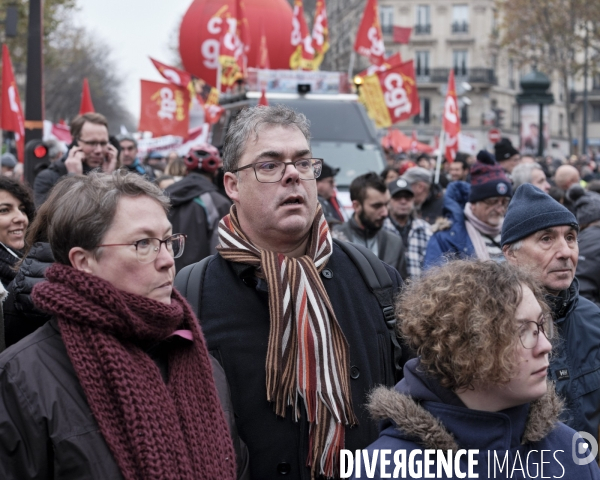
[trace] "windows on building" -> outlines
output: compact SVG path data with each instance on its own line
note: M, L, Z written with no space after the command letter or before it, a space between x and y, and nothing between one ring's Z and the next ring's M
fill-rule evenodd
M415 73L417 77L422 77L430 75L429 51L415 51L415 65L416 69Z
M469 109L468 105L463 103L461 107L460 108L460 119L461 125L468 125L469 121Z
M467 64L468 50L453 50L453 67L455 76L466 77L468 73Z
M508 66L509 88L514 89L516 89L516 85L514 71L514 60L510 59L508 65Z
M430 99L421 97L420 100L420 114L413 117L413 124L430 124Z
M416 23L414 31L415 34L430 34L431 32L430 9L430 5L417 5L416 14Z
M596 123L600 122L600 104L591 104L591 122Z
M452 5L452 33L468 33L469 29L468 18L468 5Z
M379 6L380 18L380 23L383 34L393 34L393 6Z

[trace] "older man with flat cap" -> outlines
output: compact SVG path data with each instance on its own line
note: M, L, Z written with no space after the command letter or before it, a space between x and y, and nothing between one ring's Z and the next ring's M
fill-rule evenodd
M530 184L523 184L517 190L508 208L502 228L501 244L506 261L526 269L535 276L546 291L546 298L552 309L559 339L550 358L550 364L547 372L549 379L556 383L556 390L567 402L563 422L577 431L584 431L598 438L600 422L600 308L579 294L579 283L575 275L579 254L578 238L579 226L575 217L570 211L547 194Z

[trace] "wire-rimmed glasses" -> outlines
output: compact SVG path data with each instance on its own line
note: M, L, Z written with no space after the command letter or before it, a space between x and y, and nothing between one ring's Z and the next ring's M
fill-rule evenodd
M288 165L293 165L298 172L300 180L315 180L321 173L323 163L323 159L317 158L304 158L289 162L277 160L265 160L249 164L232 171L232 174L248 168L253 168L258 182L263 183L278 183L283 177Z
M137 260L141 263L151 263L157 258L163 244L173 258L178 258L182 255L184 251L186 235L182 234L174 234L163 240L156 238L145 238L131 243L123 244L106 244L98 245L98 247L127 246L134 246L136 250Z

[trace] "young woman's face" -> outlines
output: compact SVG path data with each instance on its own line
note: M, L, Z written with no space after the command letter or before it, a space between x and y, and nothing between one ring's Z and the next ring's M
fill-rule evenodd
M11 194L4 190L0 191L0 241L9 248L19 250L24 247L25 232L29 223L28 217L25 213L25 208L24 204Z
M515 321L517 322L520 339L517 341L516 352L519 360L516 375L506 384L493 386L498 400L506 408L528 403L543 396L547 390L547 373L551 348L550 342L540 328L538 335L536 325L542 325L544 319L542 309L530 288L524 285L522 287L523 292L522 299L516 310Z

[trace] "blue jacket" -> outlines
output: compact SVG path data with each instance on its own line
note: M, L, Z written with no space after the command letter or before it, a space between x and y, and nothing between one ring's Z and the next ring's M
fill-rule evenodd
M440 220L433 226L433 230L437 230L431 238L428 244L425 256L423 269L426 270L432 266L440 264L446 257L459 258L475 257L474 247L467 232L465 224L464 208L468 200L470 192L470 184L460 181L456 181L449 184L445 195L443 212L445 218Z
M418 359L412 359L404 367L404 378L394 389L380 388L372 394L369 409L373 417L382 419L382 429L379 439L366 449L371 459L375 450L391 449L391 465L383 473L378 466L374 476L367 477L364 462L361 462L360 476L354 472L354 478L388 478L384 474L394 473L393 453L399 450L406 450L407 478L426 478L423 470L420 477L412 477L408 470L409 456L413 450L438 449L455 453L460 449L480 450L473 458L479 463L472 469L479 479L532 478L600 479L600 470L594 460L585 465L577 465L572 458L572 439L576 432L558 421L559 403L553 389L537 401L497 412L487 412L468 409L454 393L440 386L438 382L417 369L420 365ZM460 471L468 473L467 455L463 455L460 462ZM430 469L435 478L459 478L456 476L435 476L437 464ZM424 466L423 455L416 455L414 459L421 460ZM543 476L541 470L543 460Z
M598 439L600 423L600 308L592 302L579 295L579 281L575 278L570 287L564 294L568 294L568 298L561 298L562 304L554 307L559 339L550 358L549 378L556 383L556 390L565 400L566 411L560 420L578 431L586 431Z

